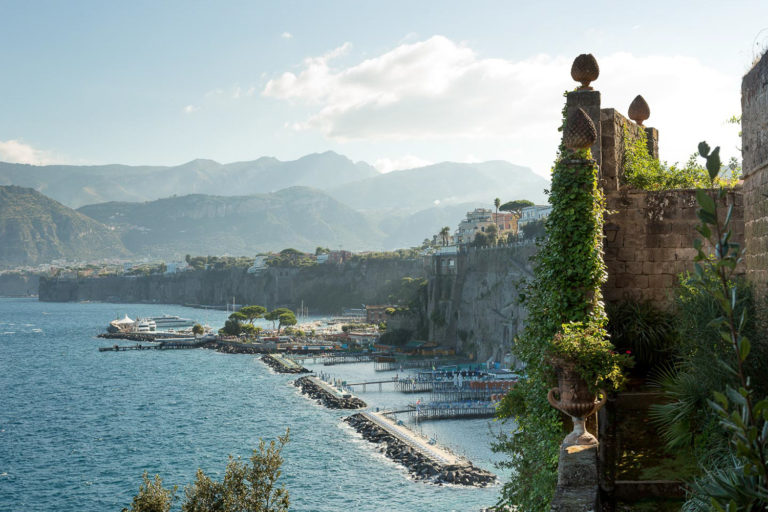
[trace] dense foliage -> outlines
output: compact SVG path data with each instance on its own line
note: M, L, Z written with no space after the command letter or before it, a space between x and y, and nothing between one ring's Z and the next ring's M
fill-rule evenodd
M558 413L546 402L547 391L554 383L554 370L548 360L552 340L562 329L563 323L580 322L589 325L595 338L605 338L605 315L602 305L600 288L607 276L602 256L602 233L604 213L604 198L597 181L597 168L588 150L574 152L561 147L553 172L549 201L553 208L545 224L548 237L540 242L540 249L535 257L534 278L524 298L529 315L525 331L515 344L514 353L526 366L527 378L519 383L502 401L498 410L498 417L503 420L514 420L515 432L501 435L493 448L507 454L510 458L500 465L511 469L514 475L526 476L511 479L502 489L500 504L518 507L528 512L547 511L555 488L558 448L563 437L563 426ZM606 373L613 372L612 368L598 370L596 380L602 380Z
M709 177L707 170L697 162L696 155L692 155L684 165L662 163L650 155L647 148L647 133L641 129L637 137L630 136L628 129L625 125L623 134L624 158L623 162L624 172L623 177L624 183L638 189L649 190L665 190L687 188L708 188L712 182ZM724 186L732 186L738 181L741 171L738 161L732 159L727 166L726 171L717 177L715 182Z
M268 444L261 440L257 449L254 449L248 464L238 458L230 457L222 481L213 480L198 468L195 481L184 489L184 501L180 504L182 512L287 512L290 504L289 494L284 486L278 486L283 461L282 450L289 439L289 432ZM162 485L162 480L157 474L152 482L145 471L143 478L143 482L129 509L123 509L123 512L170 512L175 497L176 488L166 490Z
M755 330L749 321L753 310L749 294L734 276L742 254L740 246L732 241L731 223L733 204L723 219L718 214L717 202L727 197L722 187L713 192L699 190L697 194L699 225L696 230L715 249L712 255L705 254L700 238L695 243L697 254L694 274L686 278L680 296L682 305L687 308L693 321L682 324L694 334L686 343L678 365L663 374L662 382L670 402L652 408L653 418L661 428L668 445L672 448L690 442L696 449L703 475L691 484L692 492L683 510L759 511L768 509L768 401L766 397L765 334ZM711 186L715 185L721 166L718 147L711 151L707 143L700 143L698 152L704 157ZM691 303L704 305L697 313L690 310Z

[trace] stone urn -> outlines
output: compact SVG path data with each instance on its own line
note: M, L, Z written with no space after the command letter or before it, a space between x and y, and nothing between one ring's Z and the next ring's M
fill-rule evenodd
M558 371L558 386L549 390L547 398L550 404L556 409L571 417L573 424L573 431L567 435L563 442L563 446L580 445L597 445L597 439L585 429L585 419L597 412L604 404L607 394L601 390L603 398L598 400L595 394L590 392L586 382L577 372L574 364L565 360L556 359L553 362Z

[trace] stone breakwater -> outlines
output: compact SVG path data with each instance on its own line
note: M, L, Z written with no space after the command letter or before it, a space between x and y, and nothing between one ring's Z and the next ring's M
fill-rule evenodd
M363 414L356 414L343 419L368 441L380 445L380 451L389 458L401 464L407 468L414 479L431 481L437 484L452 484L470 486L485 487L492 484L496 481L496 476L489 472L474 466L468 461L458 464L441 464L432 460L386 430L368 419Z
M367 404L361 399L351 396L336 396L324 388L319 385L312 379L308 377L302 377L294 381L294 385L300 388L302 393L316 400L325 406L332 409L357 409L367 407Z
M292 367L287 366L279 360L268 354L262 356L261 360L271 367L275 372L280 373L288 373L292 374L305 373L310 373L310 370L300 366Z

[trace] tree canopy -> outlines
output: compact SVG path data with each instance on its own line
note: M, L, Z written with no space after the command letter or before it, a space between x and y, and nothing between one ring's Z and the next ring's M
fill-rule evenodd
M245 306L238 311L247 317L246 318L250 324L253 324L253 320L263 317L266 312L267 311L265 307L258 305L248 305L250 306Z
M507 202L498 207L498 210L510 212L515 214L519 218L521 215L521 210L526 207L534 206L534 203L528 200L520 199Z

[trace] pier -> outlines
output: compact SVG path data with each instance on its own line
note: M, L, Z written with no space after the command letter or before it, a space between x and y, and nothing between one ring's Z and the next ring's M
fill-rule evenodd
M138 343L134 345L120 345L116 344L109 347L99 347L99 352L120 351L143 350L168 350L191 349L200 348L208 342L197 340L194 338L178 338L171 341L164 341L156 344L146 345Z
M356 409L368 407L366 403L360 399L348 393L343 392L320 379L316 377L308 376L297 379L293 384L300 388L302 393L318 401L327 407L335 409Z
M304 356L292 355L287 356L289 358L302 364L309 360L314 364L321 363L325 366L366 362L371 362L374 356L370 354L338 353L321 353L323 354L302 355Z
M496 412L496 402L468 401L466 402L431 402L422 404L420 403L411 406L411 415L414 416L417 422L430 420L453 419L487 418L494 417Z
M364 382L350 383L345 383L345 387L351 389L362 386L363 392L365 392L368 385L378 385L379 392L382 392L382 384L390 384L394 383L396 387L399 381L397 378Z
M448 483L472 486L485 486L494 482L496 477L491 473L476 467L469 461L441 447L433 440L417 434L402 424L391 419L384 413L362 412L343 419L370 442L384 445L382 451L390 458L404 465L415 479L424 480L431 480L437 483Z
M276 354L266 354L261 357L261 360L271 367L275 371L279 373L309 373L310 371L294 361L286 357Z

